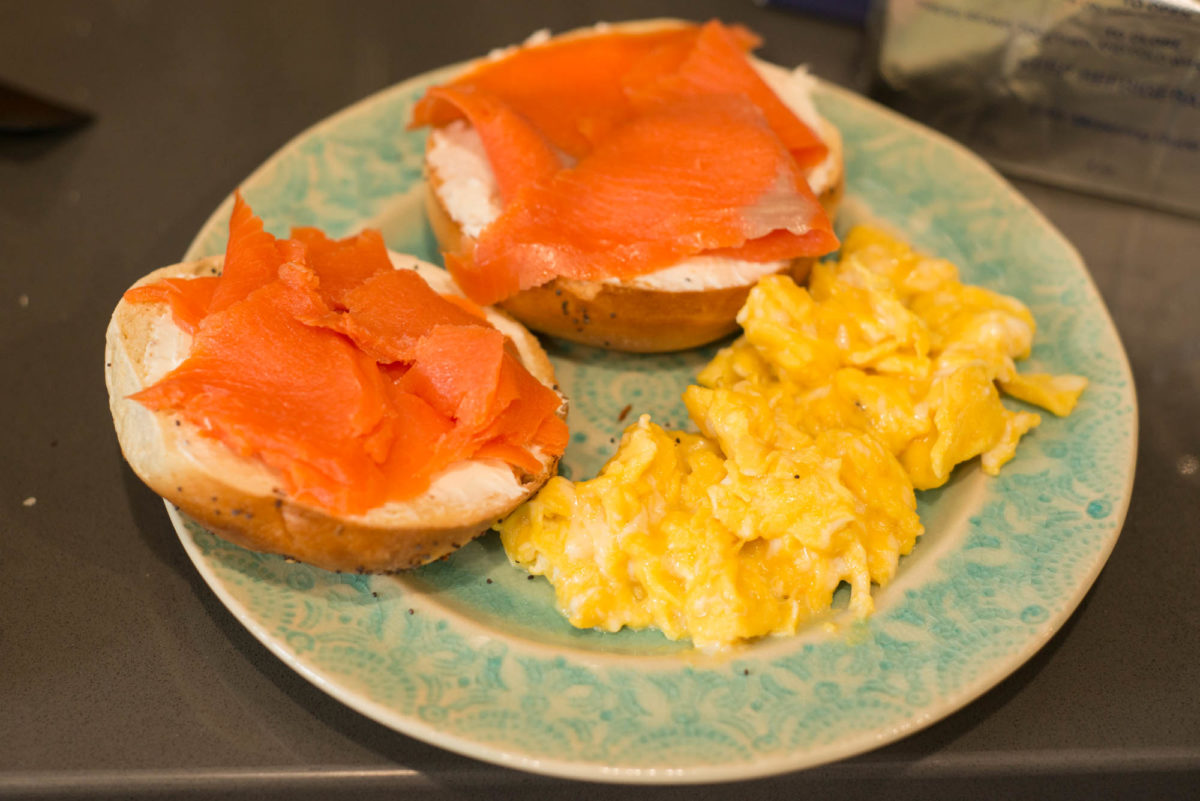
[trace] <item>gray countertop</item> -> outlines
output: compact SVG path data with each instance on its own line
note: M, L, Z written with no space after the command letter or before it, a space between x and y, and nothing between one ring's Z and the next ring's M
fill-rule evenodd
M732 786L645 789L572 783L510 771L439 750L374 723L320 692L268 652L228 613L187 560L158 500L124 466L108 415L100 355L105 324L119 293L142 273L177 260L211 210L260 162L295 134L343 106L406 77L521 39L539 26L559 30L599 20L668 15L743 21L765 35L764 58L784 63L808 62L819 76L854 87L865 43L858 28L760 8L748 2L533 2L485 5L453 1L155 3L136 0L25 3L0 0L0 77L94 111L95 123L69 135L0 139L0 351L10 386L0 399L0 451L5 457L0 492L0 796L107 797L170 795L312 798L507 796L775 796L818 793L836 798L1183 797L1200 791L1200 614L1193 595L1200 573L1200 264L1200 222L1018 180L1015 185L1081 250L1123 338L1136 378L1141 423L1136 481L1125 528L1108 564L1082 605L1050 643L1000 685L950 717L882 750L813 770Z

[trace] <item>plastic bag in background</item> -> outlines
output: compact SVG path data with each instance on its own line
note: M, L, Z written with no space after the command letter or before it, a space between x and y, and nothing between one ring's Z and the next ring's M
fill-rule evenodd
M872 24L877 61L871 93L891 106L954 137L1002 169L1012 174L1200 216L1200 4L1176 0L882 0L873 7Z

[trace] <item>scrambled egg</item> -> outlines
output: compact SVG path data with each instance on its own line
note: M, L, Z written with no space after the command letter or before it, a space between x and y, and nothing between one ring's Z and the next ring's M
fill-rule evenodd
M1013 361L1028 356L1036 325L1020 301L960 282L954 264L920 255L882 232L860 226L844 241L839 262L816 265L806 290L782 275L766 278L753 289L738 318L745 334L715 357L683 395L698 434L663 429L644 416L624 433L618 451L595 479L574 483L558 476L498 526L510 561L553 582L559 606L574 626L607 629L656 627L671 639L688 638L698 647L717 647L770 634L787 634L831 606L834 591L843 581L850 586L850 611L861 617L872 612L871 585L888 582L923 530L916 514L914 490L943 485L955 465L978 456L984 472L994 475L1014 454L1019 438L1040 422L1038 414L1006 409L997 389L1063 416L1070 412L1087 383L1083 377L1017 374Z

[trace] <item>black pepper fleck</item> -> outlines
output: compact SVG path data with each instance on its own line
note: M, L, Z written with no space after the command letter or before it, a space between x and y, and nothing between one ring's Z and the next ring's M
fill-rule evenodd
M568 301L564 300L561 305L561 313L566 316L569 312Z
M748 676L750 673L749 669L744 669L743 674L744 675Z
M487 578L486 581L487 584L492 584L493 582L494 581L490 578Z
M409 609L408 610L408 614L411 615L415 614L415 610L411 608Z
M527 580L531 581L535 579L535 576L533 575L528 575L527 578Z

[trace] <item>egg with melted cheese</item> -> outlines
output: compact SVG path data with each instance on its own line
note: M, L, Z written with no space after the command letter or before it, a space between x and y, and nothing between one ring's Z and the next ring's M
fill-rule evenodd
M671 639L690 638L697 647L713 648L768 635L789 634L830 607L836 588L850 586L849 610L861 617L872 612L871 586L887 583L922 532L913 491L943 485L956 465L979 456L982 470L993 475L1014 455L1019 438L1041 422L1037 414L1005 408L998 389L1059 414L1070 413L1087 381L1079 377L1016 373L1015 361L1029 355L1035 331L1032 315L1018 300L961 282L954 264L922 255L881 231L860 226L846 236L838 262L815 265L807 289L780 275L760 280L737 317L744 334L717 355L683 396L696 433L663 429L645 416L625 431L618 450L596 478L575 483L558 476L497 527L511 562L552 581L558 605L574 626L607 630L654 627Z

